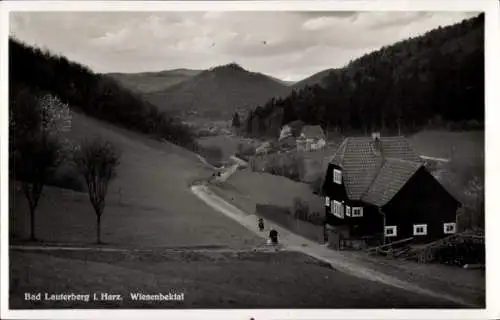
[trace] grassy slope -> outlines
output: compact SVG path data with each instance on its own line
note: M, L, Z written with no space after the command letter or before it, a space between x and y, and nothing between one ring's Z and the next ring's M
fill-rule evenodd
M308 203L311 212L323 212L324 208L322 199L312 193L309 185L293 181L287 178L273 175L267 173L251 172L249 168L237 172L228 179L225 183L218 186L215 189L223 192L218 192L229 200L233 200L242 209L251 213L255 212L255 204L267 204L288 207L292 208L294 197L299 197Z
M465 158L474 158L484 156L484 131L458 132L452 132L437 130L431 130L427 131L422 131L414 135L410 139L410 141L417 152L422 155L436 157L449 158L452 154L454 157ZM452 153L453 146L456 150Z
M251 146L249 145L257 146L258 144L257 142L253 142L248 139L246 139L236 136L221 135L217 136L203 137L196 140L203 146L207 146L217 147L221 149L225 158L235 154L238 150L238 146L240 143L246 146Z
M167 308L175 307L188 308L335 308L451 307L451 304L431 298L423 297L373 282L360 280L322 266L312 259L295 253L258 253L192 254L178 253L142 255L124 254L91 255L81 252L72 254L64 253L64 259L53 254L37 253L23 253L13 251L11 255L11 275L15 283L11 289L11 308L61 308L76 307L81 308L114 307L142 308L146 307ZM98 302L76 304L65 302L46 302L34 304L23 301L24 292L58 292L123 294L123 302L106 304ZM172 291L185 293L185 301L181 303L175 302L137 303L129 300L129 292L139 292L152 294Z
M103 241L115 245L145 246L208 245L251 246L259 240L240 225L213 211L191 193L188 187L189 182L202 176L208 176L212 173L202 165L193 153L171 144L163 144L101 122L79 115L74 116L72 136L77 140L89 135L100 134L112 141L122 150L122 158L117 177L110 186L107 204L103 217ZM37 231L41 240L91 242L95 240L95 216L84 194L70 193L63 197L60 190L48 188L45 192L46 196L41 199L37 214ZM12 228L17 238L26 238L29 221L25 197L19 193L13 193L11 214Z

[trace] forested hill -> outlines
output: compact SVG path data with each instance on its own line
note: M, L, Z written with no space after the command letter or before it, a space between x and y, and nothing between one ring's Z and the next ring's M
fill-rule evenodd
M322 71L321 71L294 84L293 84L292 88L297 91L298 91L308 86L312 86L317 84L321 86L323 86L326 78L331 72L336 72L336 70L334 69L327 69Z
M421 36L402 41L365 55L353 61L343 68L329 74L322 87L318 85L309 86L282 99L273 99L249 112L246 122L246 129L249 134L277 136L281 125L299 119L312 124L320 124L324 127L368 132L372 130L393 131L413 131L433 122L444 123L484 122L484 13L476 17L448 27L440 27Z
M9 74L10 104L11 108L32 101L43 93L49 93L58 97L65 103L91 116L102 119L127 128L156 137L160 137L182 146L192 149L196 147L193 137L187 127L178 120L164 112L160 112L156 107L122 86L109 76L95 73L86 67L60 56L29 46L11 38L9 42ZM34 98L26 100L26 96ZM24 98L26 101L17 101ZM14 113L18 110L10 110Z
M231 63L203 71L195 76L177 84L156 92L150 92L144 95L146 99L160 108L164 108L171 111L179 111L183 117L194 115L198 117L218 119L230 119L235 111L244 112L265 102L272 97L277 96L285 97L293 90L279 81L261 73L251 72L246 70L236 63Z

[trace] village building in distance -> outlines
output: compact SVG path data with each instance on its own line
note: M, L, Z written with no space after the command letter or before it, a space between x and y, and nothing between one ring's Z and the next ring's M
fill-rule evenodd
M297 151L302 151L307 152L312 151L319 150L323 149L326 145L326 138L323 130L320 125L307 125L302 128L300 135L297 139Z
M380 133L373 133L371 137L349 137L345 139L329 162L322 186L321 192L325 202L325 223L329 233L329 240L332 247L336 247L340 239L350 239L361 242L363 246L411 238L417 243L424 243L445 237L456 232L456 222L457 210L461 205L432 175L425 166L423 160L416 154L404 136L380 137Z
M280 144L290 145L295 145L297 151L302 152L306 152L319 150L323 149L326 145L326 137L324 132L320 125L306 125L300 121L295 121L283 126L280 132L279 140Z

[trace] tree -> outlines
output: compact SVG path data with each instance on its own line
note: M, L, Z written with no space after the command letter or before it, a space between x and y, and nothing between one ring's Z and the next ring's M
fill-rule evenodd
M47 181L55 172L59 166L62 160L61 153L62 147L58 140L49 136L46 131L41 131L38 135L17 143L17 151L15 155L16 175L16 179L21 180L22 190L28 201L30 216L30 240L36 241L35 230L35 211L37 207L44 187Z
M35 229L35 213L44 187L48 181L52 177L64 158L65 154L63 146L57 134L60 130L61 124L59 120L64 119L63 115L68 107L55 98L46 95L37 97L34 92L25 87L18 90L11 91L9 126L10 134L10 157L12 166L11 175L21 183L22 190L27 199L30 213L30 240L36 240Z
M254 109L259 121L254 121L258 129L251 131L256 135L272 134L275 130L274 110L283 108L283 123L301 120L308 124L321 124L345 131L363 131L367 134L373 130L381 129L385 132L404 131L412 132L420 129L434 116L439 115L446 121L461 122L471 120L484 121L484 108L472 107L484 105L484 33L484 14L478 16L454 25L431 31L417 38L410 38L367 54L330 73L324 78L323 85L312 84L292 93L288 96L279 100L273 99Z
M240 128L241 124L240 120L239 115L236 111L235 114L233 116L232 122L232 126L235 128Z
M89 198L97 217L97 243L101 244L101 218L104 211L105 203L105 199L110 181L116 176L117 167L120 163L119 159L120 157L116 148L111 142L102 140L99 136L91 140L85 140L78 149L74 152L74 160L80 173L82 174L86 182Z

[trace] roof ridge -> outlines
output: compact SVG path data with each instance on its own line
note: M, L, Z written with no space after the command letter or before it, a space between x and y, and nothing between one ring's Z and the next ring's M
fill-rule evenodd
M396 161L406 163L416 164L423 165L423 163L415 161L405 159L390 157L385 157L385 160L392 161Z
M371 188L379 176L383 168L387 162L387 160L383 158L380 159L382 160L380 165L377 169L377 171L373 178L368 186L360 196L359 199L362 200L366 196L368 192Z
M341 144L336 150L334 154L331 156L329 161L328 161L330 164L337 155L342 148L347 144L347 140L350 138L346 137ZM343 161L343 158L342 159Z

